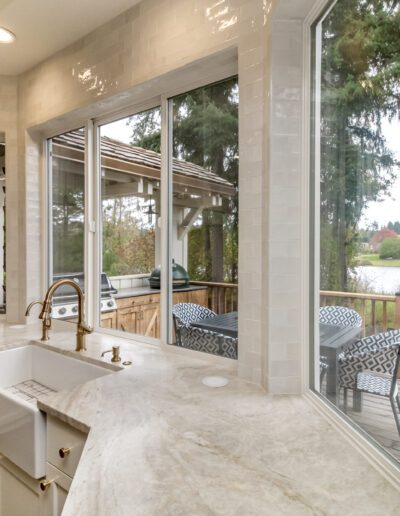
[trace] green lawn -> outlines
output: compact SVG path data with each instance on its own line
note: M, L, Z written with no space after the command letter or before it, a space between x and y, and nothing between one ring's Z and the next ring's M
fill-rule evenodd
M367 254L365 255L359 255L357 258L357 265L372 266L395 267L400 267L400 259L382 260L380 259L378 254Z

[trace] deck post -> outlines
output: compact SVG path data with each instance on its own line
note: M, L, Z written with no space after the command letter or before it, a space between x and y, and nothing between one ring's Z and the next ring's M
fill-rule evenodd
M395 295L396 299L395 304L395 327L396 329L400 328L400 292L396 292Z

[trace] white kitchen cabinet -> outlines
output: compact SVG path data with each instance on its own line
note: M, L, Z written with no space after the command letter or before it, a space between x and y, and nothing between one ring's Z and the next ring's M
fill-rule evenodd
M47 458L46 467L46 480L50 482L48 490L51 492L52 496L53 509L52 516L60 516L65 502L86 441L87 435L83 432L69 425L57 418L47 415L47 437L46 454Z
M53 496L50 490L43 492L40 488L40 481L31 477L6 458L0 457L0 516L53 516Z
M51 416L47 416L47 428L46 477L40 480L33 478L6 458L0 455L0 516L60 516L62 512L87 436L86 434Z
M47 442L46 449L47 461L70 477L74 476L77 467L86 441L87 435L79 430L65 423L59 419L51 416L47 416Z
M62 512L72 481L72 478L67 475L51 464L47 462L46 467L46 479L51 482L48 489L51 493L52 501L52 516L60 516Z

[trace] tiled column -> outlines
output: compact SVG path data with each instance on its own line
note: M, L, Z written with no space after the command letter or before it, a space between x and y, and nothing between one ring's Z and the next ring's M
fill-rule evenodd
M18 145L17 122L17 77L0 76L0 131L5 132L6 142L6 216L7 232L6 236L7 302L7 321L12 322L21 322L20 309L22 284L20 280L21 264L21 223L23 219L20 207L20 177L18 173Z
M265 191L269 205L269 231L268 260L269 264L268 327L268 363L266 385L270 393L298 393L302 391L303 330L306 323L304 315L304 270L303 252L306 245L302 237L306 220L306 207L303 199L305 175L303 168L303 38L303 20L275 20L271 26L270 102L269 191Z

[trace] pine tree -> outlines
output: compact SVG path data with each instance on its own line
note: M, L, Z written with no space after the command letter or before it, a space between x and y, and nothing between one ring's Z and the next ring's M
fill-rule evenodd
M379 0L339 0L322 23L321 88L321 289L348 290L348 272L351 267L358 248L358 223L368 202L382 199L394 181L397 163L393 154L387 146L382 129L382 121L386 116L389 120L398 114L399 103L400 55L400 2Z

